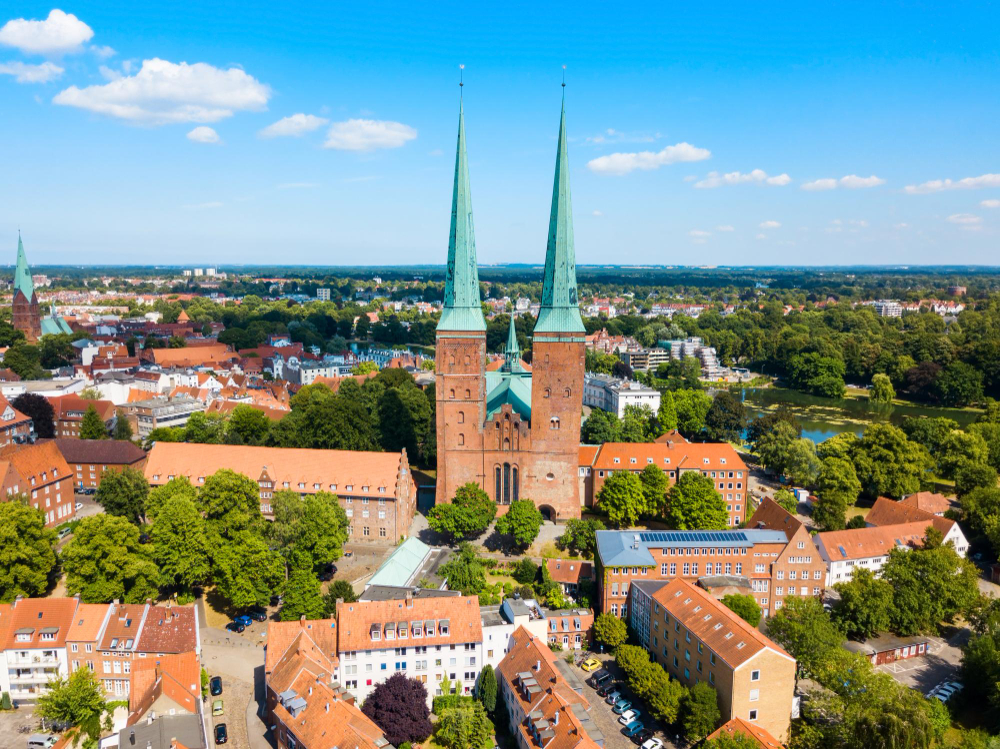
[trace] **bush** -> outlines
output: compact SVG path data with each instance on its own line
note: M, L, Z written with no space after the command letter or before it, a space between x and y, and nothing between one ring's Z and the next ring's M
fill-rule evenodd
M514 567L511 574L515 581L524 585L529 585L534 582L538 572L538 566L530 558L524 557Z
M474 697L456 694L446 694L433 697L432 702L432 712L436 715L440 717L445 710L475 701Z

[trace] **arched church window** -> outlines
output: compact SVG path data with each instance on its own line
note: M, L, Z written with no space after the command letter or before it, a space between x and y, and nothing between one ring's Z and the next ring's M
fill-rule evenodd
M471 391L468 389L466 389L465 393L465 397L466 399L470 399L471 397Z
M463 447L465 443L465 439L464 434L460 433L458 436L458 445Z
M495 501L500 502L502 495L501 468L498 464L495 468Z
M461 424L465 422L465 418L464 411L459 411L457 421L460 425Z
M503 504L510 504L511 488L510 484L511 478L511 467L509 463L505 463L503 467Z
M564 397L568 398L569 397L571 396L571 389L567 387L564 391Z
M560 429L560 421L558 417L552 417L550 420L550 428L554 430Z
M449 397L452 399L456 398L455 397L455 391L454 389L450 389L449 393Z
M464 361L466 365L469 365L471 361L471 359L469 355L467 355L464 357Z
M517 466L512 466L512 501L517 501L519 498L519 472Z
M452 366L454 366L456 362L455 358L453 355L449 357L449 364Z

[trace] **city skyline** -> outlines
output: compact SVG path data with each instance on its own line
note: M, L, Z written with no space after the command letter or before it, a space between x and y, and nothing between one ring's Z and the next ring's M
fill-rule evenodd
M609 23L597 5L567 9L512 6L488 15L454 4L427 12L403 6L381 15L362 9L284 11L263 6L226 6L170 12L87 2L61 7L17 2L0 19L0 90L12 116L0 121L9 176L0 190L0 233L14 239L20 225L32 264L155 264L438 265L447 245L460 64L466 64L464 93L471 187L480 264L537 263L544 247L563 65L567 66L567 120L578 262L582 265L992 265L1000 211L1000 170L990 123L997 118L996 56L987 29L996 27L996 9L973 5L960 15L936 7L843 9L829 17L789 4L751 11L732 4L709 20L688 9L625 11Z

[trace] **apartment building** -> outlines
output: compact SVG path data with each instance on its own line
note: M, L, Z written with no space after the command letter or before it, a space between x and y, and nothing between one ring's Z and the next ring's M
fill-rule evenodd
M642 443L603 443L595 452L588 446L581 446L579 473L582 487L588 492L580 498L587 507L599 504L598 495L605 482L614 472L625 470L638 474L648 465L655 465L663 471L671 486L687 471L697 471L712 479L716 489L726 503L729 525L735 528L742 524L747 514L748 469L732 446L726 443L690 443L681 440L664 442Z
M32 419L12 406L5 396L0 395L0 448L13 444L23 443L30 440L34 433L34 428Z
M893 549L907 550L922 545L930 523L922 521L895 525L877 526L820 533L815 536L817 548L827 567L826 580L827 587L851 580L855 569L864 568L878 575L888 558L889 552Z
M170 399L161 397L128 403L126 408L135 433L141 439L145 439L156 429L160 428L179 427L185 426L191 415L205 410L205 404L187 395L179 395Z
M0 640L3 644L3 651L0 655L0 692L8 691L15 704L35 701L46 692L48 682L55 678L68 676L69 670L66 642L79 602L77 598L23 598L18 596L11 604L0 604Z
M647 407L655 413L659 408L661 398L659 391L634 381L598 374L586 373L584 377L583 405L596 408L616 414L619 418L623 417L627 406Z
M794 693L796 662L789 654L705 591L682 578L662 583L649 596L648 591L654 584L635 586L633 596L648 596L650 600L636 606L637 611L646 606L650 613L646 640L643 644L672 677L689 687L703 680L715 688L723 720L739 718L762 728L780 740L787 740Z
M518 627L512 636L509 650L497 668L498 691L507 708L510 730L520 749L596 749L604 745L605 737L588 714L591 706L584 694L583 685L579 673L547 647L545 640L533 634L523 627Z
M85 414L92 405L109 431L113 425L116 417L116 407L110 400L93 400L85 399L76 394L69 394L61 396L51 397L47 399L53 407L54 417L55 436L62 438L79 438L81 423Z
M56 438L54 442L69 466L74 480L74 486L78 489L99 487L103 474L107 471L119 472L127 468L142 470L145 464L146 453L132 442L123 440L85 440L69 438Z
M748 528L743 530L701 531L598 531L595 572L600 610L624 618L628 615L629 591L635 582L683 579L694 582L704 579L709 587L717 586L721 576L727 586L734 586L753 596L767 615L780 608L780 601L789 595L820 596L824 587L825 566L817 560L815 550L802 538L790 540L787 531L762 528ZM775 599L779 586L783 592Z
M668 349L656 347L658 348L647 348L618 350L617 354L620 360L633 370L656 370L660 364L668 363L671 359L671 353Z
M582 562L578 560L546 559L546 566L551 579L560 585L563 592L567 595L575 597L582 583L593 580L593 565L589 562Z
M917 522L932 526L942 534L944 543L951 543L958 554L964 557L967 553L969 544L958 523L904 501L895 501L881 496L876 501L872 509L865 518L867 527L885 527Z
M177 476L186 476L196 488L219 469L230 469L255 481L260 488L260 507L265 517L272 517L271 500L275 491L288 490L304 496L322 491L335 493L348 516L350 541L393 544L408 533L416 508L416 487L410 471L405 450L398 453L175 443L157 442L149 453L145 468L146 477L152 486L160 486Z
M332 747L351 747L355 749L379 749L390 746L381 729L358 709L354 695L341 687L334 676L338 662L336 651L336 620L307 621L303 620L270 624L265 667L267 722L279 749L328 749Z
M0 476L4 477L4 493L8 497L19 494L25 495L29 505L41 511L45 515L46 526L53 527L70 519L75 513L73 486L70 467L52 440L35 444L6 448L0 455ZM3 462L9 464L5 469Z

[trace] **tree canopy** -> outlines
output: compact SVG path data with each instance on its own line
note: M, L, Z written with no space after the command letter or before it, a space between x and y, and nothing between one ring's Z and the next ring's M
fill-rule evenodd
M486 530L496 516L496 505L484 490L474 483L470 482L458 488L450 503L437 504L428 513L428 524L434 530L447 536L453 542L477 536Z
M56 531L45 527L45 517L41 511L31 507L19 496L0 503L0 603L9 603L18 595L26 597L42 596L46 591L50 577L56 565L55 545L57 540Z
M66 590L71 595L79 593L82 601L89 603L109 603L116 599L129 603L142 603L148 598L156 598L160 575L153 558L151 545L141 543L139 529L125 518L107 514L99 514L79 520L73 537L62 552L62 561L66 574Z

